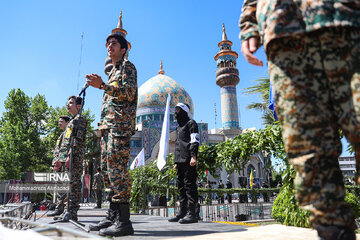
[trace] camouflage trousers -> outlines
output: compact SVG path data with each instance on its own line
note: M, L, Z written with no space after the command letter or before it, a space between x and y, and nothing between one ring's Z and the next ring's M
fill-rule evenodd
M67 198L67 193L60 193L62 194L57 193L57 197L56 208L57 209L62 212L64 211L65 206L65 202ZM62 165L60 170L58 171L53 171L59 173L64 172L65 166L65 162L61 162Z
M76 154L74 154L73 159L73 163L71 175L70 184L71 190L69 195L70 197L69 212L74 215L76 215L80 207L82 185L81 178L83 170L82 157L80 157ZM66 207L67 205L67 198L66 196L64 200L65 206ZM66 171L69 171L68 167L67 169L66 167Z
M104 181L106 189L105 191L107 199L115 203L129 203L130 199L130 195L131 187L130 178L128 170L128 163L130 156L130 138L126 137L119 137L119 134L117 134L116 129L108 129L103 131L101 139L101 165L102 173L104 177Z
M355 228L354 215L344 199L345 191L342 173L339 167L338 158L342 151L342 147L338 130L341 129L349 142L358 150L360 145L360 29L344 28L328 28L295 37L280 38L272 41L269 45L267 52L269 72L274 91L276 110L283 129L283 138L287 154L292 165L296 171L295 185L296 193L299 205L311 212L310 222L312 226L325 225L346 226ZM359 156L356 156L357 171L359 172Z

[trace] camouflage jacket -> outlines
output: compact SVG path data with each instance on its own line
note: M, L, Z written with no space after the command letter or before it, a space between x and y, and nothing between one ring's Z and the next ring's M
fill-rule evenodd
M64 136L65 135L65 131L63 131L58 138L56 142L55 147L53 151L53 158L52 165L53 165L55 161L59 160L58 158L59 154L59 150Z
M317 30L324 27L360 27L360 0L244 0L244 4L242 10L239 23L241 30L240 36L241 40L245 40L251 37L255 37L261 40L258 47L263 43L265 50L267 45L271 40Z
M104 180L102 174L98 172L99 173L94 174L93 187L94 190L102 190L104 187Z
M78 115L77 115L73 117L73 118L69 123L66 128L64 132L64 136L61 144L59 150L58 157L59 161L66 161L69 156L70 156L71 138L74 137L74 146L73 159L78 158L82 159L84 155L85 149L85 144L87 128L87 122L85 118Z
M131 137L135 132L135 123L138 91L137 86L137 72L135 67L129 60L124 60L117 63L115 67L110 71L107 83L105 86L103 98L102 102L101 119L99 123L99 129L116 129L115 133L123 137Z

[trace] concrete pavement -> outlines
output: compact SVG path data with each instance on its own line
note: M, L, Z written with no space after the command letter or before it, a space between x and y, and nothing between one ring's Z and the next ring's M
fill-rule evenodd
M216 239L225 240L230 240L239 239L244 240L248 239L255 240L296 240L305 239L307 240L318 239L316 231L311 229L284 226L279 224L255 225L239 225L242 223L227 224L229 223L200 222L193 224L189 224L169 223L165 217L142 215L131 215L131 220L136 233L132 236L120 237L114 239L173 239L196 240L212 240ZM92 223L96 223L106 215L106 209L87 209L81 208L78 213L79 217L79 221L87 226ZM57 223L56 225L60 227L66 227L83 231L70 223ZM52 221L52 218L48 217L44 217L39 220L39 222L48 223ZM38 212L37 214L38 218L44 212ZM358 234L357 239L360 240L360 235ZM98 232L90 232L94 234Z

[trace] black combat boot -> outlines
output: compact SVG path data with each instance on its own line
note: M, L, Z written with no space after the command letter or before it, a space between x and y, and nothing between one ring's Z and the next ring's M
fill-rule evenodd
M178 222L181 218L185 217L187 210L186 203L184 202L180 202L180 209L177 215L176 216L169 219L168 218L168 222Z
M110 202L109 208L107 212L107 216L98 223L99 224L93 225L89 225L89 230L92 231L98 231L101 229L106 228L110 226L111 226L115 219L117 215L118 211L117 204Z
M55 211L52 212L47 214L47 216L51 217L52 216L56 216L60 215L64 212L64 208L63 208L56 206Z
M318 233L320 240L356 240L355 230L345 227L341 227L333 226L320 225L322 226L317 226L316 229Z
M64 194L60 196L59 200L56 205L55 211L52 212L47 214L47 216L54 216L52 217L60 215L64 212L65 205L64 203L66 196L66 194Z
M105 229L101 229L99 233L99 235L104 236L111 236L115 237L128 235L132 235L134 234L134 230L132 226L132 224L130 220L130 211L129 204L127 203L119 203L118 205L117 203L118 211L118 215L116 216L114 224L113 224L109 227Z
M185 217L180 219L179 222L181 224L197 223L198 221L198 219L196 213L196 205L192 203L190 203L188 207L188 211Z

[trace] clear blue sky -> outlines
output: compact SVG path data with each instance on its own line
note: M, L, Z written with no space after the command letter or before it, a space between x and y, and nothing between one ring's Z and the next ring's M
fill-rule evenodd
M3 103L9 91L14 88L19 88L31 97L39 93L45 96L50 106L63 106L70 95L77 95L85 81L84 75L90 73L99 73L105 82L107 78L104 72L104 62L106 57L105 38L117 24L120 11L123 11L123 28L128 32L127 39L133 45L128 58L137 66L139 87L148 79L158 74L160 61L163 60L165 74L172 78L184 87L194 101L195 120L207 122L210 128L215 128L214 102L217 107L217 128L221 127L220 89L215 83L216 63L213 58L219 50L217 45L221 40L223 22L225 26L228 39L233 42L233 50L239 53L237 65L240 73L240 82L237 89L241 128L263 128L261 117L261 113L246 109L247 104L260 101L259 97L242 94L244 88L254 85L253 80L268 76L266 67L257 67L247 64L240 52L240 47L238 22L243 1L230 0L226 1L205 0L201 1L169 1L161 0L147 1L143 0L133 1L114 0L102 1L54 1L35 1L18 0L18 1L0 1L0 83L0 112L4 111ZM85 105L95 114L96 123L100 117L102 90L88 88ZM81 38L84 32L81 64L79 68ZM266 63L265 56L261 48L256 55Z

